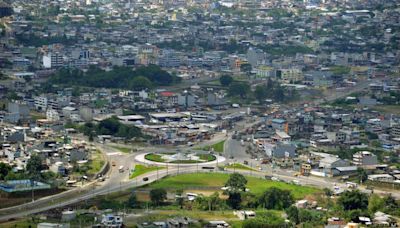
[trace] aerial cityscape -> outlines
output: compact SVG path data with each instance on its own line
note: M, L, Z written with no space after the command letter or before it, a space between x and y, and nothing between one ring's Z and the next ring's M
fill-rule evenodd
M400 227L400 1L396 0L0 0L0 227L71 228L76 227L199 228L278 228L282 227L325 228Z

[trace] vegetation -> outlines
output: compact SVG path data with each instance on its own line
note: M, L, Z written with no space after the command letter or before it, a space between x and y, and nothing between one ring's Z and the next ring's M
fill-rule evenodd
M92 137L98 135L110 135L118 137L123 137L127 139L131 139L135 137L141 137L143 136L139 128L122 124L117 118L118 117L114 116L113 117L103 120L98 124L93 123L89 122L90 123L85 123L83 126L79 127L79 131L83 133L87 136Z
M231 76L227 75L222 75L219 79L221 85L224 86L228 86L233 82L233 78Z
M264 208L269 209L281 210L287 208L294 203L294 199L292 195L290 190L284 190L274 187L272 187L268 189L259 197L259 202Z
M224 149L224 146L225 140L218 142L209 146L206 146L201 149L207 151L212 151L220 153L223 153Z
M168 177L151 184L150 186L153 188L163 188L171 190L182 189L186 189L202 187L206 187L215 188L219 189L224 186L230 176L228 174L214 173L213 174L207 173L197 173L195 174L183 174L181 175ZM246 177L247 181L248 181L247 186L251 193L257 195L261 195L264 191L264 190L269 188L274 187L284 190L289 190L292 192L294 199L300 199L307 195L313 194L321 192L321 191L315 188L284 183L285 182L278 182L252 177Z
M167 199L167 193L165 189L159 188L155 188L157 189L152 189L150 192L150 198L152 203L157 206L159 205Z
M129 153L133 150L131 148L118 146L111 146L114 148L124 153Z
M145 155L145 159L150 160L148 161L161 162L165 162L165 159L162 158L161 155L152 153L150 154Z
M73 69L65 68L61 69L49 79L48 84L62 84L68 86L77 86L114 88L141 89L150 88L157 85L167 86L180 81L178 77L174 76L163 70L159 66L153 65L141 66L134 70L126 67L115 67L110 71L105 71L91 66L86 73L77 69Z
M146 166L138 164L136 166L135 164L134 171L131 173L130 178L132 179L139 176L144 174L150 172L160 169L162 169L162 167L150 166Z
M246 170L251 171L256 171L256 170L251 168L251 167L238 163L235 163L231 164L224 166L225 168L232 169Z

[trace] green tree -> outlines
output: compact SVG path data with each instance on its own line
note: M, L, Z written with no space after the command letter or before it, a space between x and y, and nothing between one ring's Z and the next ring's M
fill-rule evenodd
M294 206L290 206L290 207L285 210L285 211L287 215L289 220L294 223L297 224L299 224L299 212L298 208Z
M176 202L180 207L182 209L184 204L184 200L183 191L184 190L181 189L177 190L176 195Z
M379 196L375 194L374 194L370 196L368 203L368 211L372 214L378 211L383 209L385 204L385 203L384 199Z
M139 77L136 77L129 82L129 88L134 89L132 90L147 89L152 88L152 83L148 78L141 76L137 76Z
M255 98L261 103L263 103L266 98L267 98L268 94L266 86L262 85L257 85L255 89L254 94Z
M232 173L229 178L225 184L226 187L229 187L229 191L236 192L241 191L245 191L247 182L247 180L242 174L236 173Z
M139 204L136 193L134 192L132 192L127 202L127 206L131 208L137 208Z
M37 155L31 155L30 159L28 161L26 166L26 170L31 178L35 180L36 180L40 179L41 175L40 175L42 168L42 159Z
M332 190L328 188L324 188L323 191L325 195L325 196L330 197L333 195L333 191Z
M248 83L244 82L235 82L231 83L228 89L228 92L230 96L239 96L242 98L246 98L250 91L250 86Z
M232 209L236 209L235 210L240 208L242 199L241 198L241 193L239 192L229 192L228 195L227 203Z
M354 210L359 209L364 210L368 208L368 197L365 193L361 193L361 192L357 190L355 191L347 191L342 194L339 198L337 202L344 210Z
M240 71L247 74L248 75L251 73L252 69L252 68L251 64L247 63L244 63L240 65Z
M222 86L228 86L233 82L233 78L229 75L222 75L219 79L220 82Z
M357 174L359 181L359 183L363 183L364 182L368 179L368 175L366 171L362 168L359 167L357 170Z
M157 189L152 189L150 192L150 198L152 203L157 206L165 200L167 199L167 193L165 189L161 188L155 188Z
M268 209L282 210L283 209L287 208L293 204L294 202L293 196L289 190L284 190L274 187L272 187L268 189L260 196L259 203L264 207Z
M4 180L7 175L8 175L12 168L10 165L2 162L0 162L0 180Z

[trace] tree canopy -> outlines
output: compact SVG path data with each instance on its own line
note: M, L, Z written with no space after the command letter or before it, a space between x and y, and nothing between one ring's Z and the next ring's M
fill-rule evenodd
M52 84L61 84L69 86L75 86L73 85L81 86L105 88L116 88L139 89L151 88L152 86L159 85L163 86L172 84L180 81L180 78L174 76L163 70L159 66L153 65L141 66L134 70L127 67L115 67L110 71L105 71L95 67L90 67L88 71L84 72L77 69L63 68L61 69L50 78L48 82Z
M93 135L112 135L118 137L123 137L127 139L130 139L134 137L141 137L142 135L141 130L138 128L134 126L127 125L120 123L116 116L112 117L101 121L100 122L99 124L95 124L90 122L85 124L79 128L79 130L89 137L93 137Z
M367 209L368 205L368 196L364 193L359 192L361 191L347 191L343 193L338 200L338 204L342 206L344 210L354 210L359 209L363 210Z
M290 191L288 190L284 190L274 187L272 187L268 189L260 196L259 203L264 207L268 209L282 210L283 209L287 208L294 203L294 200L292 195Z
M151 201L154 205L158 205L163 202L163 201L167 199L167 194L166 190L161 188L156 188L158 189L152 189L150 192L150 197Z
M222 86L228 86L233 82L233 78L231 76L227 75L222 75L219 79L220 82Z

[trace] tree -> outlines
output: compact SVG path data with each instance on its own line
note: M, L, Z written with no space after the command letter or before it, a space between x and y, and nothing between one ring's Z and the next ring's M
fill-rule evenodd
M367 173L364 169L359 167L358 169L357 167L357 173L359 180L360 184L361 183L365 182L368 178L368 174Z
M35 180L39 179L41 175L40 175L42 168L42 159L37 155L31 155L30 159L28 161L26 166L26 170L28 173L30 177L30 178Z
M142 76L138 76L131 80L129 84L129 87L134 90L143 89L147 89L152 87L153 86L151 81L147 78Z
M290 206L290 207L285 210L285 211L287 215L289 220L294 223L297 224L299 223L299 212L298 208L294 206Z
M266 99L268 95L266 86L262 85L257 85L255 89L254 94L255 98L261 103Z
M2 162L0 164L0 180L4 180L7 175L8 175L12 168L10 165Z
M230 96L239 96L242 98L246 98L250 91L250 86L248 83L244 82L235 82L231 83L228 89L228 92Z
M229 191L233 192L244 191L245 191L247 182L247 180L242 174L236 173L232 173L229 178L225 184L226 187L229 187Z
M129 206L131 208L137 208L139 203L137 199L137 197L135 193L136 192L132 192L127 202L127 206Z
M287 208L293 204L294 202L293 196L289 190L284 190L274 187L272 187L268 189L260 196L259 203L264 207L268 209L282 210L283 209Z
M158 189L152 189L150 192L150 198L153 204L157 206L165 200L166 200L167 196L167 193L165 189L161 188L156 188Z
M246 73L248 75L251 73L252 69L252 65L248 63L243 63L245 64L241 64L240 67L240 71Z
M378 211L383 209L385 205L385 203L384 199L379 196L375 194L374 194L370 196L368 203L368 211L372 214Z
M233 78L231 76L227 75L222 75L219 79L220 82L222 86L228 86L233 82Z
M177 189L176 196L176 202L180 207L182 210L184 203L183 190L179 189L178 191Z
M235 209L235 210L240 208L241 202L242 201L241 198L241 193L239 192L229 192L229 196L227 200L228 205L233 209Z
M323 191L325 195L325 196L330 197L333 195L333 191L332 190L328 188L324 188Z
M365 193L361 193L361 192L357 190L355 191L347 191L342 194L337 201L340 206L345 210L354 210L359 209L363 210L367 209L368 205L368 197Z

